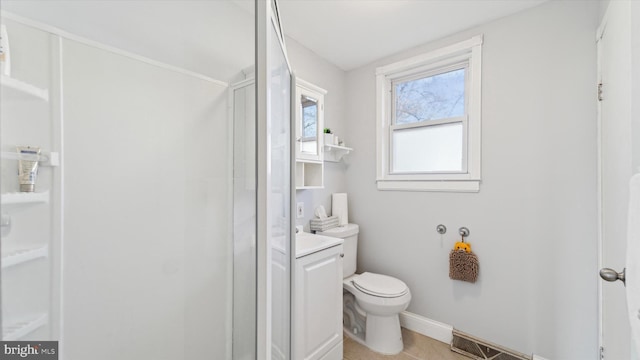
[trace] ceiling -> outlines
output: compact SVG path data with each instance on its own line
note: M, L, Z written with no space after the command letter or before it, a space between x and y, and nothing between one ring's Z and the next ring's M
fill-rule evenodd
M379 59L399 52L514 13L539 5L548 0L356 0L279 0L279 5L284 33L345 71L360 67Z
M225 81L229 81L254 62L253 0L184 0L162 1L136 0L1 0L3 10L41 22L89 39ZM278 0L284 32L303 45L344 70L350 70L409 48L451 35L462 30L538 5L547 0Z

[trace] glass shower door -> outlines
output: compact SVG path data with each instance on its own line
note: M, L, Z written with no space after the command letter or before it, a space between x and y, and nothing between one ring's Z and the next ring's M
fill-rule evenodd
M256 72L258 121L257 125L258 143L258 192L257 196L258 212L258 268L267 271L258 273L258 306L257 310L258 328L257 336L258 352L258 359L264 359L270 353L270 359L290 359L290 325L292 237L291 204L292 199L291 174L291 72L286 55L277 9L277 3L273 1L257 1L258 59Z
M291 169L290 120L291 74L274 23L271 32L271 72L269 112L270 119L271 181L269 202L271 235L272 303L272 359L289 359L290 337L290 319L291 235L291 188L290 173Z

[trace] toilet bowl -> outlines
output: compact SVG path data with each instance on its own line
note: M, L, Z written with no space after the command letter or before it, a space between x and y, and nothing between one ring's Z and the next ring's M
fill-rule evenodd
M343 289L355 297L355 311L365 318L365 330L363 334L345 326L344 329L346 334L356 341L361 343L374 351L388 355L398 354L404 349L399 318L399 313L407 308L411 299L411 293L406 284L400 280L389 276L367 272L360 274L355 274L356 267L357 237L359 229L357 224L348 224L342 227L333 228L318 234L340 238L344 239L343 278ZM348 308L344 311L348 315Z
M407 286L401 281L388 276L365 272L366 273L353 275L343 280L343 288L355 296L357 307L366 314L366 327L364 339L358 337L354 338L376 352L389 355L400 353L404 349L399 318L399 313L407 308L411 299L411 295ZM352 337L351 329L346 329L347 333ZM394 284L389 286L389 282Z

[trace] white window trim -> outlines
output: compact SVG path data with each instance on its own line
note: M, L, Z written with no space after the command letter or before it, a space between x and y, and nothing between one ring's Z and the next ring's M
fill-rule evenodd
M428 191L478 192L481 179L481 57L483 38L481 34L467 40L424 54L406 59L395 63L380 67L376 69L377 128L377 175L376 179L378 190ZM461 62L468 62L468 86L467 90L468 102L467 118L461 120L467 122L466 130L466 162L467 166L466 171L458 173L448 173L392 174L390 168L391 130L399 128L405 125L391 125L391 112L393 107L391 99L392 89L391 83L395 80L408 77L418 72L423 72L456 64Z

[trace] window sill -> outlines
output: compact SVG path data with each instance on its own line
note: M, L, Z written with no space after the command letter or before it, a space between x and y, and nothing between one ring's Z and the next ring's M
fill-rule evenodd
M400 181L378 180L377 185L378 190L385 191L421 191L444 192L470 192L475 193L479 192L480 185L480 181L476 180L458 181Z

